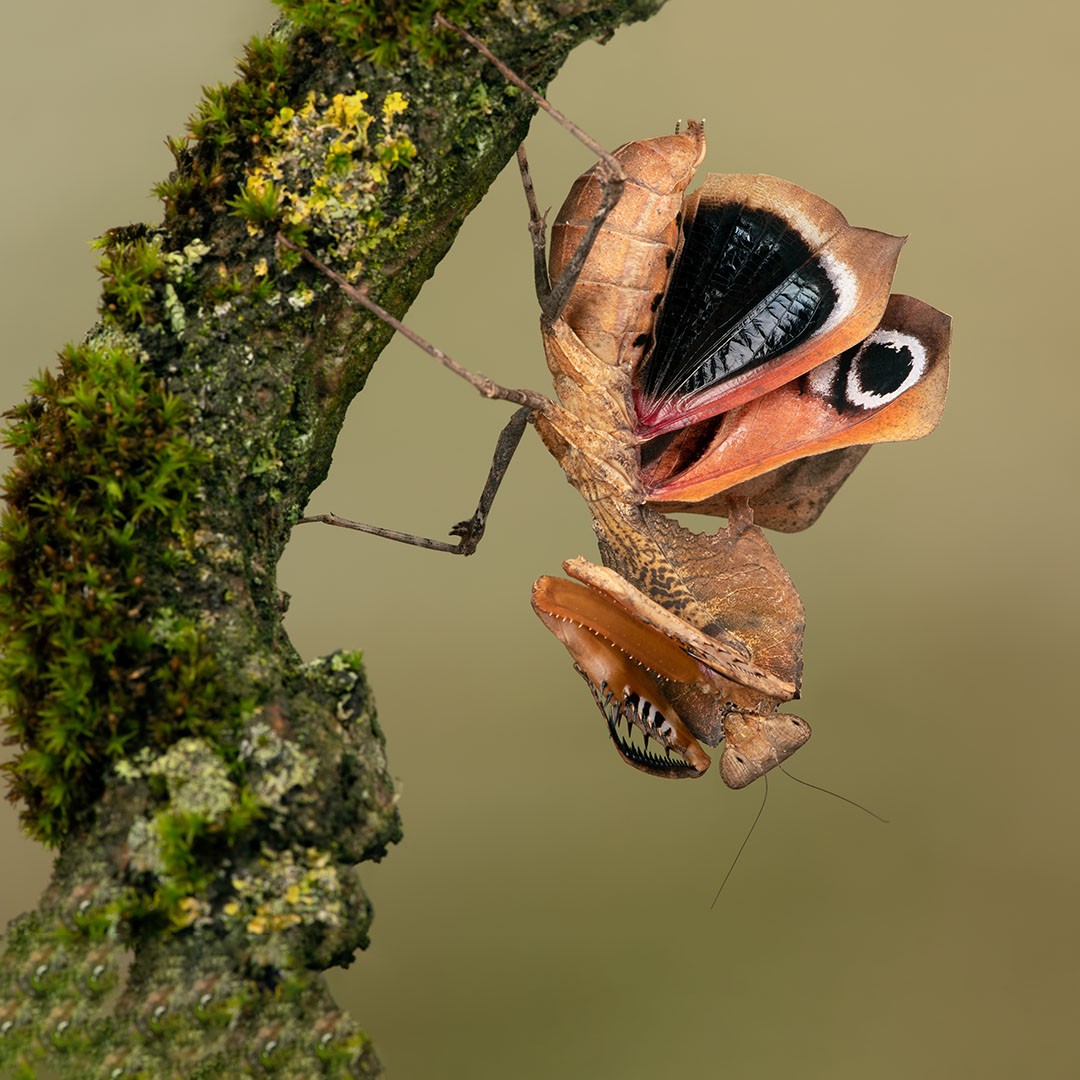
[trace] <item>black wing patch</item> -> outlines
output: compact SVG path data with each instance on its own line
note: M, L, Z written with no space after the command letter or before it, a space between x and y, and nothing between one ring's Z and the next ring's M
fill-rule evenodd
M643 365L642 384L645 396L653 401L673 396L686 397L712 386L737 373L751 370L811 335L825 323L839 298L825 267L799 233L780 217L763 209L732 204L701 206L687 227L658 320L655 345Z

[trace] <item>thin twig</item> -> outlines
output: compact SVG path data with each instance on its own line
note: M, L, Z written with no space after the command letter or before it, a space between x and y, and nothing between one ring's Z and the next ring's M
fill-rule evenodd
M351 519L341 517L333 513L307 516L298 519L297 524L320 523L359 531L426 549L458 554L463 554L460 541L452 543L428 538L355 521Z

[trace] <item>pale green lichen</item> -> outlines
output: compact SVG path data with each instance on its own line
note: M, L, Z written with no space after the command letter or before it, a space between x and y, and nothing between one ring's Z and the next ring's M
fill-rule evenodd
M172 283L166 283L164 293L164 312L170 328L173 333L178 335L182 333L186 327L186 316L183 305L178 296Z
M162 851L154 821L144 818L136 818L128 832L127 841L131 869L137 873L159 872L163 865ZM121 762L122 766L129 764Z
M358 687L364 680L363 652L359 650L341 650L327 657L320 657L304 665L304 671L310 679L326 683L326 689L337 696L337 718L343 722L354 722L356 718L354 695Z
M158 777L164 780L168 792L169 808L172 812L199 816L210 825L222 822L226 813L234 803L236 795L236 785L230 780L226 766L213 746L204 740L196 738L183 738L147 764L143 773L149 778Z
M311 784L316 774L316 761L299 749L295 743L280 737L265 720L257 720L248 726L246 735L240 745L240 760L253 765L256 771L251 779L251 791L259 803L268 807L282 807L282 801L289 792Z
M314 301L315 297L314 291L306 284L301 284L287 296L287 302L294 311L300 311L307 307Z
M180 279L186 271L198 265L212 249L209 245L200 239L195 239L184 246L181 251L166 252L162 259L169 268L170 278L175 281Z

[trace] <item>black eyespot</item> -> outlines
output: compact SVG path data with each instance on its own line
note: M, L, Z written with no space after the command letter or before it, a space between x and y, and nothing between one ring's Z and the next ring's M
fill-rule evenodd
M676 214L675 223L677 227L681 227L683 219L683 215L681 211Z
M668 252L665 260L665 264L667 268L671 267L673 263L675 255L675 251L673 249Z
M663 297L663 293L657 293L654 297L651 304L651 309L653 312L657 311L662 301Z
M857 360L858 370L857 376L860 387L866 393L874 397L886 397L896 392L912 372L914 361L911 350L907 346L896 347L890 344L880 343L872 343L865 346Z
M650 340L650 335L647 333L641 333L634 339L633 346L636 347L641 347L647 344Z

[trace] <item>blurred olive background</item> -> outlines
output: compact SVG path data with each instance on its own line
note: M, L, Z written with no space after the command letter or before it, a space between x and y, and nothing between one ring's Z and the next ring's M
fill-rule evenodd
M584 685L528 607L530 581L595 548L585 510L531 432L512 468L479 554L465 561L320 526L298 529L280 569L292 638L304 655L363 648L401 789L406 841L364 876L377 909L371 949L331 979L397 1078L908 1077L1080 1076L1075 1034L1080 873L1077 858L1076 614L1075 16L1044 0L1004 8L918 0L899 6L781 0L768 6L673 0L655 19L578 49L550 91L555 102L607 146L668 131L677 117L706 117L712 171L770 171L828 197L856 224L910 234L895 284L955 316L952 395L939 432L920 443L876 448L813 530L775 541L808 610L803 702L816 736L792 764L797 775L872 806L890 825L776 775L765 814L718 905L709 905L760 804L761 786L730 793L712 773L696 783L663 783L619 762ZM28 378L93 322L98 287L86 241L110 226L159 216L148 190L171 166L162 138L180 132L202 84L229 79L244 38L268 27L276 12L266 0L25 5L5 15L1 401L16 402ZM506 407L481 400L416 350L395 343L354 405L329 478L310 506L437 537L472 511ZM532 287L525 209L515 172L506 171L408 316L411 325L461 361L508 384L547 388ZM31 905L48 877L49 857L17 833L12 810L3 813L2 921ZM557 205L589 156L543 116L528 143L541 203Z

